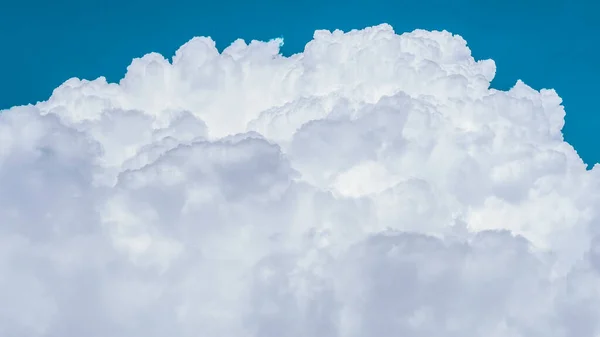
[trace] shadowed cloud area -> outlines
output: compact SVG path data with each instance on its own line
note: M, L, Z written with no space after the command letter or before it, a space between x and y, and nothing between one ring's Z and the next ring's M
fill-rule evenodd
M119 83L70 79L56 89L48 100L34 105L10 108L0 114L0 294L0 335L19 337L244 336L279 337L462 336L593 337L600 333L600 249L597 230L600 219L600 168L588 169L571 145L563 140L564 111L561 98L552 90L535 91L520 80L506 92L489 88L497 70L494 61L474 59L463 38L446 32L417 30L399 35L385 24L351 32L317 30L303 52L287 57L280 55L281 40L245 43L239 39L219 53L212 39L199 37L186 42L169 60L154 52L133 60Z

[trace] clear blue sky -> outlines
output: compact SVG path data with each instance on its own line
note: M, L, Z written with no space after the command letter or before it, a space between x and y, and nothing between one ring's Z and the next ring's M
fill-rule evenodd
M400 33L417 28L447 30L462 35L468 42L476 58L493 58L498 68L493 87L507 89L520 79L535 88L555 88L563 99L567 112L566 138L589 165L600 161L600 117L597 102L600 98L595 87L600 71L598 59L600 48L600 3L592 0L513 0L509 1L487 0L421 0L417 1L387 0L357 1L353 0L257 1L231 1L79 0L36 1L26 0L0 0L0 109L47 99L53 88L72 76L90 79L103 75L113 82L120 79L131 59L156 50L169 58L179 46L194 36L205 35L213 37L221 49L237 38L262 39L283 36L285 40L284 54L301 51L315 29L352 29L388 22Z

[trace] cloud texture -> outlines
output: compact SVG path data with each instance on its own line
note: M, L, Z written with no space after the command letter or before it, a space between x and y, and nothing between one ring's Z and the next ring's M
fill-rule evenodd
M250 337L369 337L378 336L595 337L600 335L600 175L598 167L589 170L562 135L565 112L554 90L535 91L520 81L507 92L489 88L496 70L493 60L474 61L464 39L446 32L415 31L398 36L388 24L355 31L317 31L302 53L287 57L279 55L281 40L247 43L237 40L220 54L210 38L194 38L177 51L171 62L156 53L133 60L120 84L71 79L56 89L48 101L0 112L0 335L15 337L151 337L155 336Z

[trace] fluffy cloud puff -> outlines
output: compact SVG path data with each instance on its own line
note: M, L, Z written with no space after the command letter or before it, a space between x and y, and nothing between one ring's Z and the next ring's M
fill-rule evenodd
M520 81L508 92L489 88L496 70L493 60L475 61L462 37L445 32L416 31L398 36L388 24L355 31L317 31L302 53L287 57L280 56L281 40L245 42L238 40L220 54L210 38L194 38L179 49L170 61L155 53L133 60L120 84L73 79L58 87L47 101L0 112L0 335L13 337L250 336L273 337L462 336L593 337L600 333L600 235L600 169L589 170L562 135L565 112L554 90L535 91Z

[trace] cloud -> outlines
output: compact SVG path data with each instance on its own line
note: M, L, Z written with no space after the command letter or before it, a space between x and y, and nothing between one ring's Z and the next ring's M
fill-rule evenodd
M418 30L398 36L388 24L347 32L317 31L302 53L287 57L280 55L281 38L266 42L237 40L220 54L210 38L194 38L177 51L171 61L155 53L133 60L120 83L71 79L56 89L47 101L0 112L0 335L17 337L134 336L320 336L324 337L411 336L591 336L600 334L600 276L600 173L596 166L590 171L562 136L565 112L554 90L535 91L519 80L508 92L489 88L496 70L493 60L475 61L462 37L445 32Z

